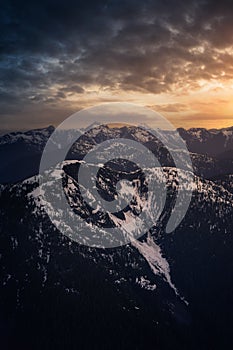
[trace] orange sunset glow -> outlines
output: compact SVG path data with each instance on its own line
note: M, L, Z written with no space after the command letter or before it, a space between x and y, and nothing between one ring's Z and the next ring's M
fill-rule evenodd
M1 124L2 130L26 129L45 126L51 124L56 126L71 114L85 108L107 102L129 102L148 107L164 115L174 126L187 128L196 127L214 128L227 127L233 125L233 23L231 13L232 2L226 2L208 1L172 1L167 3L150 1L121 4L110 1L87 8L84 15L75 4L68 10L61 4L57 7L51 3L45 12L43 6L38 6L36 14L30 10L30 6L24 5L13 14L9 6L2 31L2 46L4 50L0 64L0 84ZM39 14L44 21L36 21ZM22 13L29 17L25 21ZM17 32L14 26L18 22Z

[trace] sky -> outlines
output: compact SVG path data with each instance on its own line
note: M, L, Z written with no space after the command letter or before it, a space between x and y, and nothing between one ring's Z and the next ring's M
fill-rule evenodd
M23 130L59 124L71 114L82 109L106 102L131 102L148 107L162 114L176 127L190 128L194 127L221 128L233 125L233 0L186 1L182 0L68 0L5 1L1 4L0 15L0 118L2 131Z

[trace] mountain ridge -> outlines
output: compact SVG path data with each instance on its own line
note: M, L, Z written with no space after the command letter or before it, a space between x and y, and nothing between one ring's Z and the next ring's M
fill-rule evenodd
M51 125L46 128L38 129L25 132L14 132L0 137L0 161L1 165L0 178L0 183L7 183L20 181L34 175L38 174L41 155L47 141L55 128ZM229 174L233 173L233 127L216 130L214 129L209 130L202 128L194 128L187 130L181 128L177 129L186 144L191 156L196 174L206 177ZM120 128L108 128L108 126L99 127L99 132L97 127L86 133L88 136L85 148L77 147L77 143L72 146L68 154L68 158L73 159L80 155L80 152L86 152L97 139L103 140L110 136L113 137L128 137L140 142L145 145L153 148L160 147L158 142L153 140L147 136L147 131L142 131L138 132L139 128L135 127L129 127L124 125ZM171 131L167 131L167 140L172 144L175 140ZM209 169L203 166L208 157ZM163 157L167 157L166 152ZM70 131L63 131L68 133Z

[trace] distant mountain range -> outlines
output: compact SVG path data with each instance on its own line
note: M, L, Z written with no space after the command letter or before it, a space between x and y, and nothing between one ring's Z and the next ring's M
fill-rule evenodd
M186 130L182 128L179 128L178 131L181 137L186 141L189 151L195 153L207 155L212 157L227 158L232 159L233 155L232 156L233 146L233 126L228 128L218 129L212 129L208 130L204 128L193 128Z
M177 130L186 143L191 156L195 173L206 178L211 178L233 173L233 127L221 129L213 129L209 130L201 128L194 128L187 130L180 128ZM0 183L14 183L22 180L34 175L38 174L40 159L47 140L54 130L53 125L46 128L33 130L25 132L16 132L7 134L0 137L0 162L1 166L0 175ZM137 128L130 127L130 131L127 126L111 128L107 126L103 126L101 130L101 138L112 137L126 137L137 140L146 145L150 144L151 149L155 152L163 146L154 140L149 140L142 135L141 140L137 138ZM68 154L66 159L76 159L80 158L80 153L85 152L89 148L87 143L81 151L80 146L74 144ZM173 132L167 131L168 139L173 143Z

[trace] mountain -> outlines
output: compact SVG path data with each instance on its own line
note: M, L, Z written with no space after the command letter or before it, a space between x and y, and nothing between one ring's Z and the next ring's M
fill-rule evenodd
M0 285L1 331L1 342L9 345L12 349L16 346L26 349L50 349L55 346L59 349L71 348L94 349L110 349L132 348L143 349L155 346L159 349L207 349L226 348L233 344L232 331L232 296L233 282L231 277L233 272L232 257L233 239L232 235L233 203L233 195L221 185L195 177L193 196L187 215L182 223L173 234L165 234L165 227L170 208L176 193L176 169L164 167L163 172L168 180L167 185L168 196L165 210L156 227L136 242L118 248L106 249L92 248L78 244L60 233L49 219L38 191L40 177L36 176L15 185L2 185L0 197L1 207L0 235L1 245L1 281ZM69 174L75 173L75 167L79 167L79 162L66 161L64 165L63 184L68 201L74 201L74 193L79 193L77 181ZM57 186L57 171L51 183L51 189ZM156 177L159 172L155 167L153 172Z
M190 152L194 170L196 175L206 178L210 178L222 175L233 173L233 127L229 127L231 128L206 130L207 129L178 129L179 134L185 141ZM14 183L25 179L34 175L38 174L40 161L42 152L49 137L55 129L52 125L47 128L23 132L17 132L8 134L0 137L0 160L1 164L0 177L0 183ZM66 159L78 159L84 154L97 142L111 138L117 138L124 137L138 141L150 149L158 156L158 152L160 152L160 159L167 164L173 165L169 154L160 142L137 127L120 127L110 128L106 125L100 128L94 127L87 135L82 137L82 143L75 143L70 150ZM167 130L167 137L166 142L172 147L176 148L176 139L173 132ZM96 135L96 130L100 130ZM72 134L72 129L69 133Z
M192 128L188 130L181 128L178 129L180 136L186 141L189 151L200 154L204 154L212 157L221 156L221 154L226 153L231 154L231 160L233 157L232 153L233 147L233 126L228 128L218 129L212 129L208 130L204 128Z
M232 173L229 160L203 154L191 153L195 173L194 180L190 182L190 170L175 168L173 160L161 142L139 128L97 126L80 137L79 141L74 143L65 161L54 168L13 184L7 183L0 185L0 270L0 342L4 349L60 349L155 349L163 350L178 349L227 349L233 346L232 328L233 324L233 278L232 250L233 246L232 226L233 212ZM161 167L151 166L143 171L157 183L150 194L148 183L140 168L128 161L117 159L107 162L106 154L111 156L111 145L104 156L100 154L95 163L87 163L84 157L96 144L112 138L116 139L121 137L137 141L148 147L160 161ZM67 223L77 227L77 235L82 237L87 224L92 226L92 239L109 227L117 228L123 232L130 226L131 231L137 229L143 233L139 239L130 239L128 244L112 248L96 248L70 239L71 229ZM99 194L110 204L114 198L132 198L118 212L102 211L95 207L89 182L81 183L79 176L80 167L101 168L96 173L95 185ZM13 145L28 145L31 152L41 150L53 128L35 131L34 136L29 133L24 141L24 133L3 139L2 147L11 147L17 152ZM166 226L176 202L179 187L182 183L184 194L192 189L192 199L184 219L172 233L166 233ZM148 202L148 218L153 217L160 202L159 190L165 185L165 202L163 210L155 224L145 231L139 220L143 205ZM169 145L175 149L175 140L171 132L166 134ZM65 210L60 190L60 185L71 210ZM114 235L106 235L107 242L114 240ZM57 204L56 210L49 206L55 200ZM85 175L93 180L93 174L86 171ZM82 218L83 225L78 224L77 218ZM58 228L60 223L65 230L61 232ZM38 137L40 146L36 146ZM16 166L14 173L19 172Z
M50 136L54 130L54 126L49 126L46 128L38 129L30 130L32 131L20 132L14 132L1 136L0 140L0 144L1 146L5 145L9 145L8 146L13 144L17 146L18 145L24 145L28 144L29 148L34 148L39 150L43 150L44 146Z
M1 165L0 176L0 183L10 183L19 181L27 178L33 175L38 174L39 170L40 159L44 148L48 139L54 130L54 126L50 126L46 128L33 130L25 132L16 132L4 135L0 137L0 161Z

